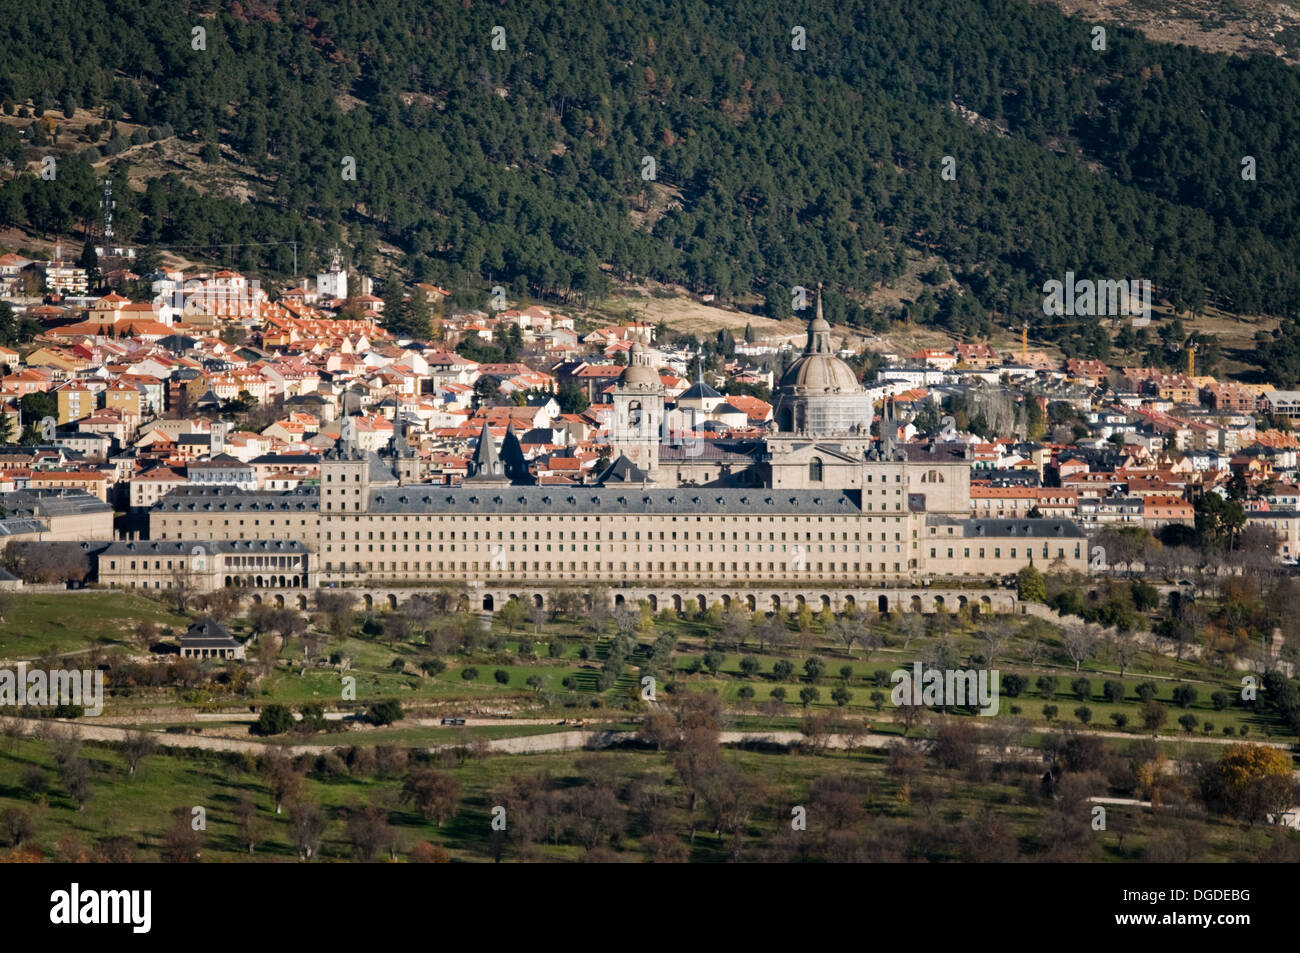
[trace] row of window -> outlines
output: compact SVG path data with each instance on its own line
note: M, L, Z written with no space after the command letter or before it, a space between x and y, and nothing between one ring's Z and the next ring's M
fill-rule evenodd
M159 521L157 539L168 539L168 528L175 528L179 537L180 531L184 524L183 518L177 519L169 519L165 517ZM220 525L224 528L229 528L233 526L263 526L263 518L239 519L233 520L229 518L221 519ZM291 527L295 525L295 521L289 517L282 518L272 517L266 517L266 523L267 527L276 527L280 526ZM412 518L408 516L395 516L386 518L366 516L366 519L380 519L383 525L388 525L399 520L403 523L409 523ZM822 523L824 517L808 517L802 518L795 517L789 518L794 524L803 525L813 522ZM678 517L654 517L646 516L637 521L642 524L653 523L667 519L674 523L678 521ZM751 522L765 520L769 523L775 523L778 519L783 526L787 521L786 517L748 517ZM470 522L476 525L479 521L480 517L460 517L457 522ZM296 522L297 527L306 528L308 524L308 518L299 518ZM214 528L219 524L214 519L202 521L205 527ZM430 519L426 516L418 516L414 518L417 523L427 523ZM190 526L196 529L200 526L200 520L193 517L190 521ZM500 518L486 517L490 525L500 523ZM893 517L893 523L901 525L902 517ZM886 525L889 521L890 517L882 517L880 521ZM665 531L660 531L658 539L666 539ZM653 538L653 532L647 531L646 539ZM715 518L707 516L707 522L711 524ZM843 532L841 538L848 539L848 532ZM768 538L775 539L774 533L769 531ZM636 539L640 539L639 531L634 531ZM866 520L869 525L874 521L868 516ZM735 518L718 518L730 522ZM852 525L861 525L861 520L857 520ZM501 533L504 531L498 530L498 539L502 538ZM686 522L691 521L690 517L681 518ZM570 538L577 539L576 530ZM580 520L586 523L588 518L584 516ZM700 522L702 517L695 517L695 522ZM835 532L830 532L830 538L835 538ZM610 517L613 519L626 520L621 517ZM577 522L576 517L566 522ZM601 517L595 517L596 522L600 523ZM859 534L855 532L854 539L859 539ZM627 531L623 531L623 538L626 538ZM732 531L735 539L737 531ZM482 538L491 538L489 534ZM700 538L698 531L695 538ZM329 538L329 530L325 536ZM611 530L609 538L613 538ZM596 530L598 536L601 530ZM868 533L868 540L872 535ZM358 517L358 522L363 517ZM817 538L822 538L820 533ZM675 532L672 538L676 538ZM783 533L782 539L786 538ZM915 529L912 534L915 536ZM709 538L713 538L711 533Z
M294 568L306 558L302 556L226 556L223 565L227 568ZM185 569L189 561L185 560L153 560L153 570ZM149 560L123 560L125 570L137 570L146 571L150 569ZM118 560L109 560L109 571L116 570ZM196 556L196 565L202 564L204 556Z
M528 531L522 531L517 538L523 541L579 540L577 531L569 533L546 531L544 538L541 530L530 535ZM437 537L439 541L451 540L480 541L480 531L463 531L458 538L456 531L439 531ZM716 535L711 532L704 534L697 532L693 537L696 542L725 542L727 538L725 531ZM813 535L810 531L801 538L799 534L781 532L778 541L814 542ZM850 541L850 533L833 533L825 534L818 532L815 541ZM374 531L367 531L366 540L399 540L395 530L389 538L386 531L380 530L377 537ZM602 540L599 530L589 537L588 531L582 531L581 540L588 542ZM418 530L414 534L414 540L433 540L433 530L424 535ZM769 532L766 538L769 542L778 542L776 532ZM351 538L354 542L361 540L361 530L354 531ZM506 541L505 531L497 531L496 541ZM641 531L633 531L632 541L642 541ZM490 531L484 531L482 541L491 541L493 537ZM400 539L406 541L412 538L409 531L402 531ZM653 532L646 532L645 541L653 541L657 538ZM862 542L862 533L852 533L852 541ZM763 533L754 533L752 541L764 541ZM339 541L348 541L347 531L338 533ZM732 531L731 540L738 542L741 538L738 531ZM604 540L615 541L615 532L610 530ZM334 531L326 531L325 539L331 542L334 538ZM659 532L657 540L662 541L669 539L665 532ZM629 533L623 530L620 540L629 541ZM508 537L509 541L515 541L518 535L512 530ZM692 540L691 534L683 532L682 541ZM746 531L743 537L744 541L751 541L751 533ZM671 532L671 541L678 541L678 532ZM867 541L874 542L874 533L867 533ZM901 534L896 532L892 535L895 541L901 540ZM888 539L888 533L880 533L881 541ZM915 539L916 533L915 529L912 534Z
M658 552L716 552L713 544L696 544L692 550L691 544L659 544ZM817 544L815 552L828 552L859 553L864 550L861 546ZM377 551L374 543L367 543L366 552L398 552L397 544L393 542L391 550L387 548L388 544L380 543ZM493 548L495 553L514 552L528 552L528 545L524 544L517 549L513 544L506 548L499 545ZM582 552L602 552L602 543L582 544ZM409 544L403 543L400 552L421 552L421 543ZM544 552L566 552L564 544L546 544ZM786 545L767 544L767 552L790 552ZM764 552L763 544L744 544L744 552L759 552ZM347 542L328 547L329 552L348 552ZM456 545L438 544L437 552L457 552ZM720 545L717 552L741 551L739 544L731 549ZM629 546L611 547L610 552L628 552ZM358 553L362 551L360 543L353 543L351 552ZM568 544L568 552L578 552L578 544ZM532 552L542 552L542 544L533 544ZM793 548L794 553L804 552L803 547L797 543ZM423 552L435 552L431 542ZM895 544L892 551L901 552L901 545ZM648 552L655 552L655 544L649 544ZM882 544L881 552L889 552L889 547ZM866 552L874 552L874 546L867 546ZM465 547L471 549L477 549L481 547ZM814 551L810 544L808 551ZM918 544L912 543L913 550Z
M1000 559L1002 555L1002 547L993 547L993 558ZM986 558L986 547L979 547L977 558L982 559ZM1045 544L1042 548L1041 556L1045 559L1049 558L1049 547ZM1011 559L1017 559L1018 547L1011 547L1009 553ZM1081 550L1079 544L1076 544L1074 550L1074 558L1081 558ZM963 550L963 558L970 558L972 549L966 546ZM1060 558L1065 558L1065 551L1064 547L1058 547L1056 556ZM946 558L952 559L954 555L954 548L946 548ZM937 558L937 547L930 547L930 558ZM1024 551L1026 558L1032 558L1032 547L1026 547Z
M901 563L895 562L892 570L887 569L887 563L881 562L875 571L872 563L861 563L853 570L854 563L806 563L801 565L788 563L714 562L645 562L593 563L576 561L562 562L467 561L426 563L402 561L337 563L326 561L324 568L325 572L377 573L422 571L427 572L597 572L601 573L628 572L670 573L681 572L797 572L838 573L901 573Z

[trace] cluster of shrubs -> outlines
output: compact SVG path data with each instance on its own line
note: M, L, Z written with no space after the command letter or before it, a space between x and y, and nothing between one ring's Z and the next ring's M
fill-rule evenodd
M330 720L325 717L324 707L316 702L299 707L299 718L295 719L293 712L288 706L277 704L268 705L261 709L258 719L249 730L254 734L265 737L289 733L307 734L319 732L340 732L346 730L346 724L340 719ZM381 700L370 705L366 712L366 720L375 725L387 725L399 720L403 714L400 704L395 700Z

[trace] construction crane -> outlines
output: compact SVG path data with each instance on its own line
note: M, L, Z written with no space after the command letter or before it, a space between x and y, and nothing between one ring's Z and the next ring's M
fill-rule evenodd
M1044 326L1043 330L1053 330L1062 328L1090 326L1096 323L1095 319L1091 319L1053 324ZM1021 327L1021 365L1027 363L1027 354L1030 326L1026 321Z
M1187 357L1187 376L1190 382L1195 376L1195 355L1199 345L1194 341L1190 341L1186 347Z

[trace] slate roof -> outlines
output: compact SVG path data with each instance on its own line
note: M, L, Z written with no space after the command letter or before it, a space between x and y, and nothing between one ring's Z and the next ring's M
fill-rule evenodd
M251 459L251 465L266 464L289 465L318 465L321 457L311 454L265 454Z
M0 537L44 532L45 526L41 521L32 519L0 519Z
M226 510L234 512L269 511L317 511L320 505L319 487L308 486L286 491L246 491L233 487L201 487L187 486L178 488L169 493L150 508L155 511L219 511Z
M711 399L723 397L722 395L708 384L701 380L698 381L675 399L679 401L686 399Z
M660 462L677 461L715 461L745 465L755 463L764 448L762 442L744 441L727 442L709 439L704 439L681 444L662 444L660 450Z
M602 484L643 484L649 481L649 473L633 464L625 455L620 455L598 476L597 481Z
M1078 524L1069 519L1001 519L997 518L981 519L957 519L945 517L929 517L926 522L928 526L950 525L960 527L962 538L985 538L989 537L1039 539L1086 538L1086 534Z
M195 547L203 547L210 554L276 553L280 554L289 553L300 554L310 552L309 548L299 540L142 540L138 541L115 541L102 550L102 555L118 556L139 555L190 555Z
M94 495L81 490L30 489L5 493L0 501L6 515L15 518L31 519L45 517L86 514L112 511L112 507Z
M860 492L855 490L785 490L738 488L684 488L668 489L629 487L507 486L451 487L416 485L371 490L370 513L462 512L471 514L518 513L559 513L589 515L632 513L672 515L676 514L829 515L853 515L861 512Z
M198 622L192 623L181 638L181 644L183 648L214 649L223 649L238 648L241 644L234 638L226 627L211 619L205 619Z
M228 454L222 453L203 461L189 463L191 470L220 469L251 469L252 465Z

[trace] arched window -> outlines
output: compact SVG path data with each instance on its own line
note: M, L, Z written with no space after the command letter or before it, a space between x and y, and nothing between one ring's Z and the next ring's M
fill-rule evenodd
M823 478L823 463L820 458L814 457L809 461L809 478L810 482L822 482Z

